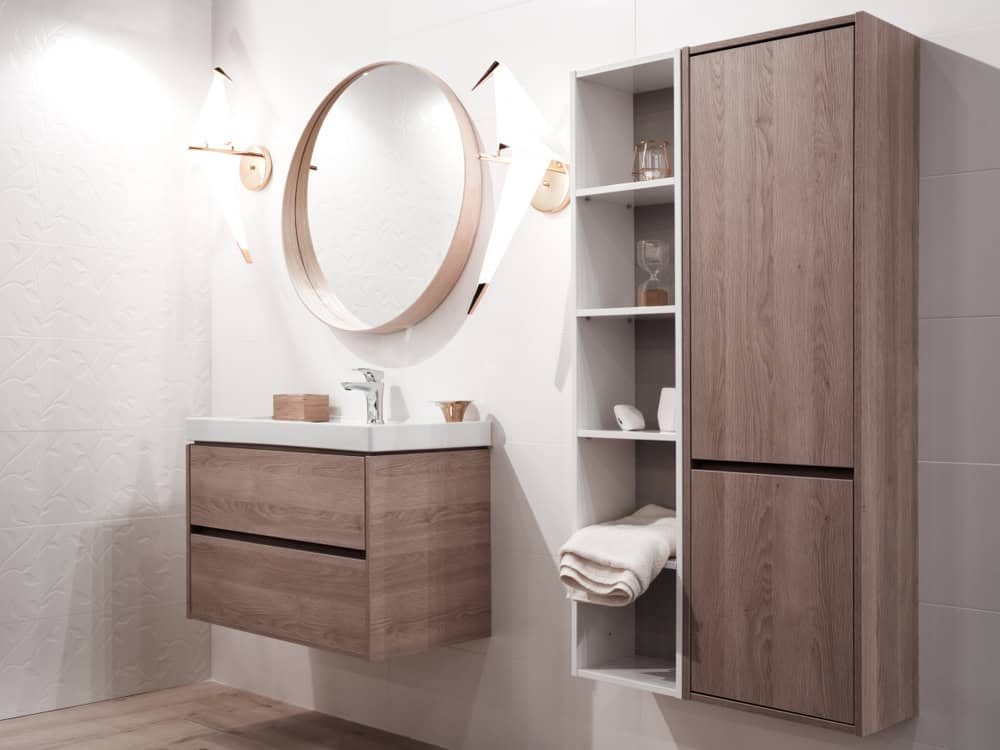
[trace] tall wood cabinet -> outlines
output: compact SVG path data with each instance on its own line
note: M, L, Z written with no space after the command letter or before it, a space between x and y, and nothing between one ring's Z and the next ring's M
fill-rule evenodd
M914 715L916 682L916 355L917 39L865 13L686 50L681 55L684 232L682 274L685 416L682 451L685 534L685 696L870 734Z

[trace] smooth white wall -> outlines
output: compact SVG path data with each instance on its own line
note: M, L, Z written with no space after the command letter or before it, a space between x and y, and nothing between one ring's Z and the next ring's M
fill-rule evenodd
M213 0L215 61L232 72L247 139L267 142L276 157L276 183L265 193L244 198L258 265L243 267L236 253L218 255L213 273L213 410L218 415L268 414L271 393L288 390L330 392L344 414L361 416L362 400L337 388L351 367L364 364L386 368L395 415L435 416L429 398L476 398L480 415L495 418L497 443L493 452L494 633L488 640L376 665L214 627L213 676L221 681L453 748L666 748L792 750L841 747L981 750L997 745L1000 680L1000 553L992 540L1000 515L1000 405L995 386L1000 368L1000 259L995 240L1000 234L1000 70L1000 4L978 0L873 0L863 8L923 37L920 332L921 630L921 715L919 720L866 740L704 705L677 702L569 677L569 613L553 569L554 556L571 529L575 502L570 388L573 329L569 266L569 212L553 217L530 213L477 313L465 318L488 228L462 281L440 311L408 334L361 338L333 332L311 318L298 302L284 272L280 235L281 189L290 154L313 108L341 76L370 61L395 58L426 66L452 84L490 143L492 118L489 97L469 90L493 58L508 63L568 142L569 70L855 11L856 2L709 0L682 2L573 0L334 3Z
M198 238L199 194L183 150L210 76L211 8L207 0L0 0L0 719L202 679L209 671L209 628L185 619L184 416L209 409L210 321L208 243Z

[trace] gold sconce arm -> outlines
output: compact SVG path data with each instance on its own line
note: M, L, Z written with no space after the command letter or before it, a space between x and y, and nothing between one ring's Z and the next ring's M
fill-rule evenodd
M272 170L272 160L269 152L264 146L253 146L243 149L237 149L231 145L218 147L206 145L189 145L188 150L215 153L240 157L240 179L245 188L252 191L259 191L264 189L270 181Z
M263 157L265 154L260 151L250 150L242 150L231 147L214 147L206 145L204 146L188 145L188 150L216 153L244 157Z

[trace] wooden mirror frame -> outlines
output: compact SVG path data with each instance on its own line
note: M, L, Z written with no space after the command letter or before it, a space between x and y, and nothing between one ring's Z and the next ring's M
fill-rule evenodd
M286 183L283 202L282 234L286 264L295 292L312 314L334 328L353 332L389 333L410 328L425 318L441 304L456 284L469 258L478 228L482 202L482 171L475 128L467 112L450 87L433 73L417 66L395 61L384 61L371 64L356 70L340 82L321 103L308 122L294 152ZM308 219L308 187L310 167L315 144L327 115L342 94L368 71L394 65L402 65L418 71L439 87L451 106L462 140L464 155L464 192L454 232L447 252L431 281L412 304L391 320L376 326L360 326L341 301L323 283L324 276L315 255Z

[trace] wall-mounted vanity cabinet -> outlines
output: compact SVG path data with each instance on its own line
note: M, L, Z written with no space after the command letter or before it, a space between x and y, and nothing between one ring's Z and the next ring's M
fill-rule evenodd
M488 447L364 454L302 447L195 442L188 445L189 575L189 617L203 621L374 660L490 636L491 629L490 518L490 463Z
M586 604L574 604L575 675L867 735L912 717L916 711L916 380L917 38L864 13L850 16L717 43L574 75L574 162L577 173L574 242L579 306L577 384L579 526L615 518L648 501L676 508L681 528L678 559L633 606L617 611ZM650 89L670 88L677 174L668 183L591 188L592 175L619 177ZM602 310L599 306L624 305L635 283L632 249L638 232L651 231L644 212L651 204L679 235L677 303L671 308ZM634 435L632 441L598 439L623 437L607 423L613 403L643 403L647 385L676 386L681 397L684 419L676 435ZM653 451L649 439L676 440L677 449ZM616 206L607 196L626 195Z

